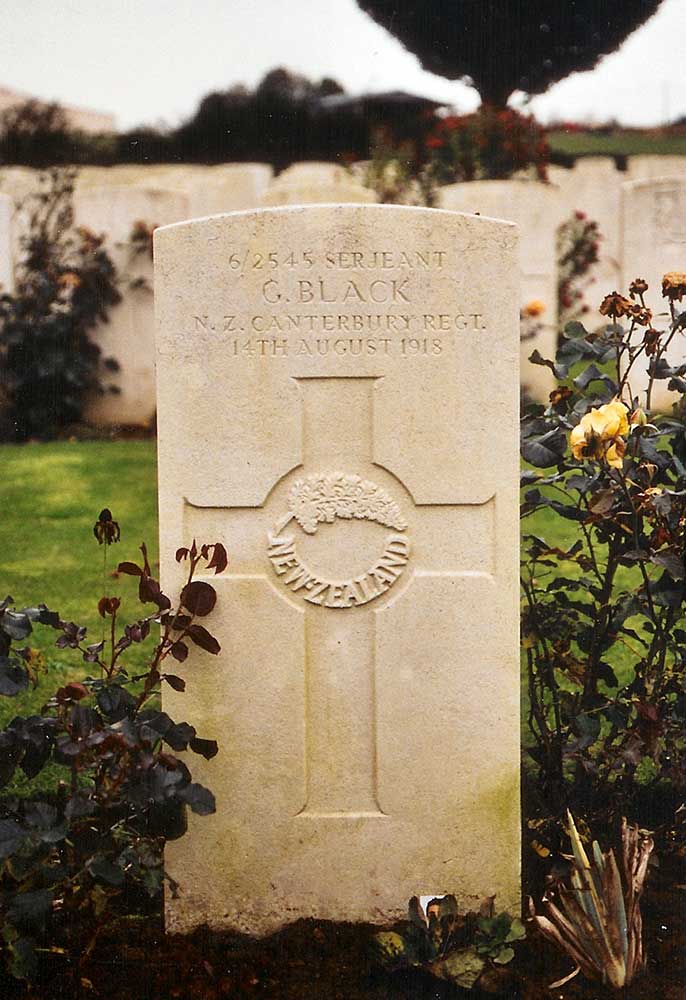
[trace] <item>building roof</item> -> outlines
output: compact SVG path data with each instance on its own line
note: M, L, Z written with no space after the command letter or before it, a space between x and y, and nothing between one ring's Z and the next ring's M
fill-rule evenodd
M116 120L114 115L109 113L86 108L65 105L59 102L65 113L70 126L75 129L88 133L98 133L116 131ZM29 100L37 100L41 103L46 104L52 103L36 96L0 86L0 112L23 103Z

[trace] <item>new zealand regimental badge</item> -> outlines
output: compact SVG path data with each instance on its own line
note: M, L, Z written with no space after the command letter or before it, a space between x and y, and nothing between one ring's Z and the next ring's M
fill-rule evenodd
M364 605L386 593L401 576L410 556L410 542L402 533L408 528L397 503L377 484L353 474L333 473L314 474L296 481L288 495L288 512L277 523L269 538L268 556L275 573L289 590L309 603L329 608L347 609ZM375 522L390 531L386 536L384 549L374 564L366 571L352 578L334 581L324 579L310 570L298 555L295 535L283 533L293 520L306 535L315 535L321 525L333 524L337 518L348 520L357 519Z

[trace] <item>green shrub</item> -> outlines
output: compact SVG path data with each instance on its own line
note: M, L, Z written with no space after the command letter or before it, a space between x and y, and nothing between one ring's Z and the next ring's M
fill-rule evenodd
M656 810L661 796L674 797L686 791L686 632L684 628L686 545L686 364L670 364L670 349L686 326L686 314L679 307L686 290L686 274L667 274L662 286L669 308L667 327L657 330L645 297L648 285L639 278L631 284L628 298L615 292L604 298L600 311L609 321L599 332L587 332L580 322L568 323L554 362L534 352L530 361L550 367L559 381L547 406L530 406L522 421L522 456L532 467L523 474L522 642L526 658L531 756L535 764L541 808L558 817L567 805L580 814L618 818L648 799ZM576 527L576 539L562 548L526 531L528 516L545 509ZM651 414L651 400L657 382L676 394L671 415ZM635 377L642 368L643 390Z
M49 766L64 775L52 792L0 797L0 917L7 961L15 977L30 978L38 972L40 954L69 955L78 996L81 964L113 917L127 913L137 897L159 898L165 879L174 893L177 887L164 871L162 852L165 841L179 837L185 830L185 808L203 816L215 811L213 793L193 780L187 762L175 755L187 750L209 759L217 753L217 743L199 737L192 725L175 721L156 707L162 683L182 692L186 684L167 665L185 660L191 643L216 656L221 647L200 621L210 614L217 598L212 585L193 579L200 563L218 574L226 565L226 553L220 544L197 547L194 541L190 549L180 549L176 558L188 564L187 580L175 609L152 575L144 544L141 563L121 562L117 572L137 577L139 602L148 607L135 621L122 625L120 597L102 595L97 606L103 622L102 638L91 642L85 627L65 620L44 605L16 610L10 596L0 603L0 696L19 699L36 679L41 661L27 644L36 624L57 631L56 647L73 651L91 673L81 681L70 681L57 689L38 715L16 716L0 733L0 788L6 789L19 769L30 784ZM98 542L106 547L119 541L119 526L105 508L93 528ZM143 644L153 629L160 629L143 668L128 666L128 651Z
M0 374L3 382L0 404L6 437L22 440L53 437L63 428L81 420L88 394L106 391L101 381L103 370L115 371L119 367L113 359L103 358L93 334L99 324L106 321L109 309L120 300L114 266L103 246L103 238L83 228L73 229L72 201L75 172L54 170L43 176L39 190L22 206L29 217L28 233L23 240L23 258L17 270L15 293L0 295Z

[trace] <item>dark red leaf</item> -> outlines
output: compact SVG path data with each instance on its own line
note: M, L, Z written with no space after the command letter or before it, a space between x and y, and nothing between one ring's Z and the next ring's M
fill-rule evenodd
M71 682L58 690L56 696L58 702L63 703L67 701L78 701L89 695L88 689L81 682Z
M171 646L170 653L178 662L182 662L187 658L188 652L188 648L185 643L178 641Z
M142 570L139 566L132 562L125 561L120 563L117 568L117 572L135 576L142 576Z
M151 576L151 570L148 559L147 548L145 543L141 543L140 550L143 554L144 562L143 573L147 576Z
M207 567L209 569L213 569L217 575L225 570L228 564L228 557L224 545L220 543L215 543L207 548L213 548L212 559L208 562Z
M169 598L160 591L156 600L156 604L161 611L165 611L171 608L171 602Z
M160 608L165 610L171 606L171 603L162 592L158 581L149 576L145 575L140 577L139 586L139 599L144 603L154 602Z
M209 633L203 626L195 624L189 627L187 634L196 645L210 653L217 655L221 648L216 638Z
M178 692L184 692L186 685L184 680L176 675L168 674L163 674L161 678L168 683L172 689Z
M180 631L184 629L190 624L192 619L189 615L177 613L176 615L168 612L160 616L160 623L171 628L173 626L175 631Z
M177 562L181 562L188 556L189 552L188 548L178 548L175 554L175 558Z
M189 746L192 751L201 755L208 760L213 758L218 753L218 746L217 741L201 739L196 737L190 741Z
M205 616L211 612L215 605L216 601L216 593L213 587L209 584L203 581L193 581L184 587L181 594L181 603L186 608L194 615Z

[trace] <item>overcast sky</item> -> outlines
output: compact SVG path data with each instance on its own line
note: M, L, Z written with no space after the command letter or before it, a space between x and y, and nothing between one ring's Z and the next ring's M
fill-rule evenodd
M242 82L252 87L270 69L281 65L314 78L333 76L351 93L399 88L456 104L459 110L472 110L479 102L473 90L421 71L417 60L359 10L353 0L0 0L0 85L44 98L114 113L120 129L147 122L175 124L192 111L203 94ZM648 125L686 114L686 60L683 54L686 24L686 0L665 0L658 13L592 72L571 76L531 103L534 112L545 121L562 118L597 122L615 118L626 124Z

